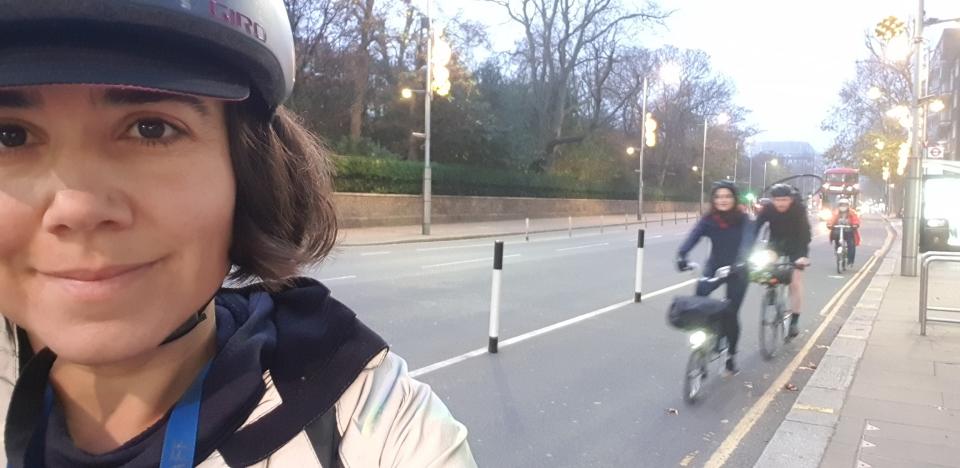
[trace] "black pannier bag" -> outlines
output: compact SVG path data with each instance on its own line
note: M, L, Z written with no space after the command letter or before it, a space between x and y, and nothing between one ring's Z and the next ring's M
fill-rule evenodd
M668 313L668 323L673 327L684 330L689 330L708 327L712 327L720 318L727 308L727 301L703 296L676 296L673 300Z

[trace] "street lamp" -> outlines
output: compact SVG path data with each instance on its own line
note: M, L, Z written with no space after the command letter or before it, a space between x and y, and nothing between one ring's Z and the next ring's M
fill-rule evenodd
M907 170L904 206L901 266L901 275L911 277L917 275L919 248L919 221L922 202L922 181L923 173L922 144L920 136L921 126L921 103L922 85L920 73L924 27L942 23L960 21L960 18L944 20L925 17L924 0L917 0L917 14L915 20L912 53L914 61L913 72L913 91L911 99L910 140L911 144L906 163ZM881 21L876 28L876 36L894 48L900 44L909 41L905 25L895 17L888 17Z
M935 99L928 104L928 109L930 112L937 113L945 109L945 103L940 99Z
M674 62L667 62L661 66L659 75L663 83L667 85L678 85L681 81L683 71L681 66Z
M641 121L641 142L639 150L638 175L638 191L637 220L641 222L643 213L643 199L644 181L643 177L644 155L645 147L654 147L656 144L656 138L657 122L653 118L652 113L647 113L648 85L648 81L646 76L644 76L642 86ZM661 79L666 83L679 82L680 70L679 66L671 62L663 65L660 71ZM630 146L627 150L627 155L633 155L636 149Z
M746 150L746 155L748 159L748 192L752 194L753 188L752 183L753 151L754 140L752 138L745 140Z
M427 27L427 43L424 90L414 90L407 88L401 89L401 96L405 99L410 99L415 94L424 94L424 133L414 133L414 136L424 138L423 203L422 224L422 235L431 235L432 192L431 143L431 107L432 97L434 93L440 96L446 96L451 91L450 74L447 66L452 55L452 49L432 27L431 8L431 0L427 0L425 12Z
M773 158L764 162L763 183L763 189L765 190L767 187L767 169L768 165L773 165L771 166L777 167L779 163L777 159Z
M701 167L700 176L701 174L700 201L699 212L702 214L705 201L704 202L705 192L705 173L706 161L707 139L710 116L706 116L704 120L703 147ZM719 125L725 125L731 120L730 116L726 112L722 112L715 117L716 123Z
M699 171L699 167L695 165L691 167L691 169L693 172L697 172Z

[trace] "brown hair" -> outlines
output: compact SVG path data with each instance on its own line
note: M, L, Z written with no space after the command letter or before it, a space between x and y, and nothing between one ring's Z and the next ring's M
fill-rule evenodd
M317 137L305 129L296 115L282 107L269 119L262 118L262 112L248 102L227 105L227 123L232 164L236 179L237 188L232 241L229 254L233 267L228 279L241 282L259 279L272 288L281 287L303 267L321 261L334 245L337 234L336 214L330 196L332 189L332 163L325 148Z

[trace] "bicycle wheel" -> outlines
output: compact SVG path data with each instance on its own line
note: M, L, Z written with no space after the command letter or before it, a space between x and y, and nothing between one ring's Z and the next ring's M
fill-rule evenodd
M841 264L843 270L844 272L847 268L848 249L845 240L842 245L840 257L841 257L839 260Z
M775 357L783 338L782 318L782 314L777 295L777 289L774 287L768 287L763 296L761 308L760 339L760 343L761 353L764 358L769 360Z
M791 318L788 307L789 297L789 287L784 285L777 285L776 304L777 315L779 318L777 330L781 339L780 343L788 343L791 339L788 333L789 325Z
M706 376L707 364L707 358L706 351L702 348L697 348L692 351L688 360L685 374L684 385L684 401L689 404L695 403L701 393Z

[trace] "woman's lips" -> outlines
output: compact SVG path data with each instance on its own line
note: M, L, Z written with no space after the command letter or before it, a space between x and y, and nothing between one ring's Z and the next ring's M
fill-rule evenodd
M41 271L40 274L56 287L60 288L65 292L78 300L87 301L101 301L113 297L150 271L157 261L128 265L121 265L88 269L84 268L52 271L47 272Z

